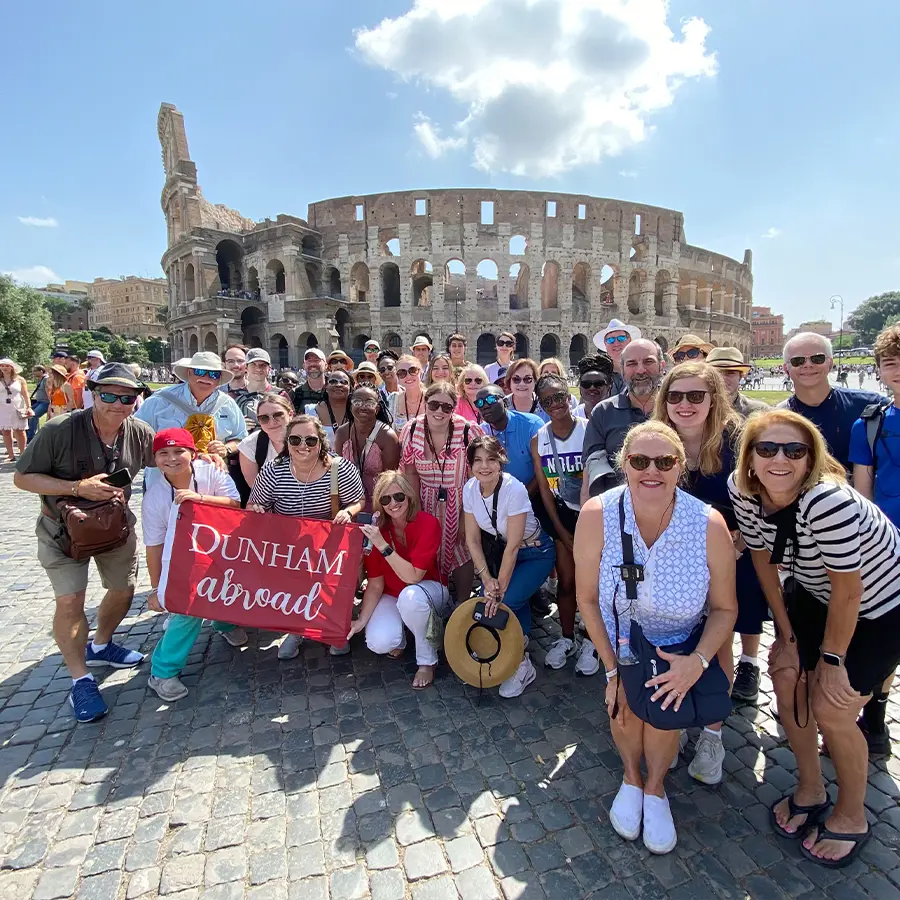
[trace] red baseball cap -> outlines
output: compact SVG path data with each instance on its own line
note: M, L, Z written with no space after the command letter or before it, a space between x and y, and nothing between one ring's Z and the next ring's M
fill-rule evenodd
M160 431L155 435L152 447L154 454L160 450L169 447L175 447L184 448L196 452L196 445L193 436L185 428L168 428Z

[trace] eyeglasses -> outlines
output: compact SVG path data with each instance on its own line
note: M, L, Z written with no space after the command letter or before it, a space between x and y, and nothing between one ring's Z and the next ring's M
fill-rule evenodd
M640 471L648 469L651 462L654 464L657 470L663 472L670 471L678 461L677 457L673 455L663 455L655 457L651 457L643 454L629 454L626 459L634 469Z
M97 393L103 403L111 404L115 404L117 401L124 405L129 406L134 405L138 396L134 394L127 394L123 395L102 391Z
M706 356L706 354L698 348L691 348L684 351L676 351L673 355L675 362L680 362L686 359L695 359Z
M508 347L510 348L515 346L515 342L507 340L496 340L496 347Z
M791 442L781 443L770 441L761 441L754 444L753 448L757 455L762 458L769 459L774 458L781 449L785 457L790 460L799 460L806 457L810 448L807 444L800 442Z
M290 446L297 447L304 443L309 448L315 447L319 442L319 436L310 436L290 435L287 439Z
M340 378L329 378L326 383L330 386L342 386L349 387L350 383L349 380Z
M503 397L496 394L489 394L484 397L477 398L474 405L478 409L483 409L485 405L490 406L503 402Z
M515 384L532 384L534 381L534 377L531 375L524 376L511 376L511 382Z
M605 338L605 343L611 346L617 343L626 343L630 341L630 336L626 334L627 335L610 335Z
M407 495L401 491L397 493L391 493L382 495L381 501L383 505L388 505L391 503L402 504L407 499Z
M231 359L226 358L224 361L226 366L232 367L233 366L239 366L245 364L245 359L229 358Z
M382 374L395 371L395 367L392 363L387 365L379 366L378 369L379 373Z
M568 399L570 395L566 392L560 391L544 397L540 399L540 405L545 409L550 409L550 408L564 403L568 405Z
M269 423L269 421L283 421L286 417L286 413L282 411L271 414L257 414L257 418L260 424L264 425Z
M816 365L820 365L826 362L828 358L825 353L818 353L807 357L805 356L797 356L789 358L789 362L792 367L799 367L803 365L808 361Z
M396 370L398 378L406 378L410 376L414 376L419 374L420 370L417 366L410 366L407 368L397 368Z
M474 385L479 385L483 384L484 380L480 377L465 377L463 382L467 385L476 384Z
M609 381L604 379L598 380L582 380L579 382L581 389L588 391L598 391L603 389L609 387Z
M353 408L374 410L378 408L378 401L369 399L353 399L350 404Z
M218 370L204 369L195 368L193 371L194 375L201 378L208 377L214 380L220 380L222 372Z
M699 405L703 403L705 398L709 393L707 390L697 390L687 391L669 390L666 395L666 402L671 405L679 405L685 397L691 405Z
M445 414L449 414L453 412L454 408L454 404L433 400L429 400L426 404L428 410L432 412L436 412L439 410L443 411Z

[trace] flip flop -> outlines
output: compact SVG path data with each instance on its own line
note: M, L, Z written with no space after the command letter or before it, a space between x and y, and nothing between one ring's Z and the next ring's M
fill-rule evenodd
M413 689L418 691L425 690L429 688L433 685L434 681L434 669L435 668L431 667L431 678L426 684L420 685L412 684ZM418 669L416 674L418 676Z
M827 868L834 869L844 868L853 862L871 836L871 828L864 833L839 833L833 832L823 825L817 825L816 843L822 840L830 840L852 842L853 846L849 853L838 859L825 859L815 855L801 843L799 850L803 856L813 862Z
M820 822L831 807L831 800L827 799L821 803L808 806L803 806L796 804L792 795L787 796L789 807L790 818L805 814L808 819L793 832L787 831L779 824L774 810L786 797L781 798L770 807L770 820L774 831L782 837L789 840L797 840L805 836L808 828L815 826Z

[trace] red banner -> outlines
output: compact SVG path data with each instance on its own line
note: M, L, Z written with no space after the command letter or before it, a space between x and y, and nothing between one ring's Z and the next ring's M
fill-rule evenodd
M317 520L258 513L186 501L178 507L175 527L169 529L164 552L164 570L160 594L168 611L254 628L294 633L331 645L344 646L350 624L362 550L362 535L359 528Z

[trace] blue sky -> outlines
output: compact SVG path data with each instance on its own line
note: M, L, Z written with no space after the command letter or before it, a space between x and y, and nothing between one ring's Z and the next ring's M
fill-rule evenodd
M672 0L666 13L660 0L459 0L439 7L471 10L467 19L436 18L435 0L257 1L120 3L33 0L5 6L0 19L6 38L0 62L0 111L5 133L0 145L0 270L40 276L43 266L63 280L159 273L166 232L158 200L164 180L155 123L160 101L172 102L184 113L189 144L206 197L257 219L282 212L305 215L307 203L332 196L451 186L567 191L638 201L683 210L688 241L741 259L745 247L754 249L754 301L784 312L788 324L828 315L828 297L842 293L848 311L872 294L898 288L900 261L897 234L900 70L895 63L900 4L874 0L846 4L827 0ZM553 56L547 24L561 12L583 23L568 32L560 84L539 69ZM577 18L587 10L628 9L618 17ZM627 114L596 111L626 97Z

